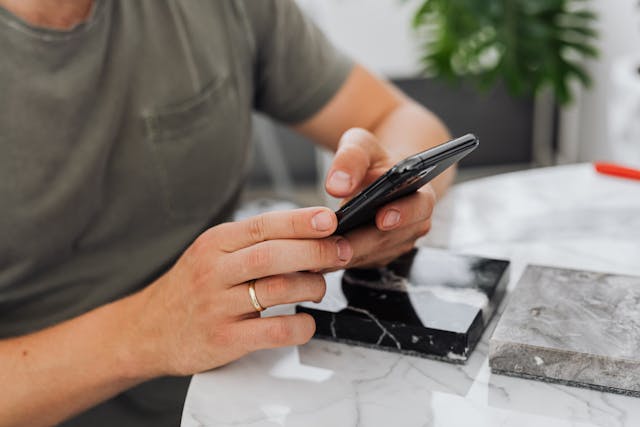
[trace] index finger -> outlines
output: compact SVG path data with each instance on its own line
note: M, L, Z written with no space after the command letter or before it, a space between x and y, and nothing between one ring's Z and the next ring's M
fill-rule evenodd
M331 235L337 226L337 219L334 212L330 209L325 207L312 207L286 211L275 211L262 214L237 222L224 223L214 228L218 245L224 252L233 252L267 240L282 239L297 239L320 238Z

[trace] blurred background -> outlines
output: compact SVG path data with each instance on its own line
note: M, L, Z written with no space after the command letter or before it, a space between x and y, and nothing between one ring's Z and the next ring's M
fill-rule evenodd
M336 46L373 71L391 80L410 96L439 115L456 136L470 131L480 136L481 148L461 163L458 182L499 173L561 164L606 160L640 168L640 1L631 0L298 0L301 6ZM303 205L332 202L326 199L322 184L330 157L285 128L256 115L253 169L245 199L266 197L292 200Z

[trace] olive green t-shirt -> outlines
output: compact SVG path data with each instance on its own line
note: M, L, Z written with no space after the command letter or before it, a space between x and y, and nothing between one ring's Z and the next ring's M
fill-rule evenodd
M259 110L282 122L293 123L304 120L320 109L340 87L352 67L348 59L337 52L290 0L95 0L89 20L66 32L31 26L0 7L0 339L32 332L68 319L140 289L162 274L203 229L227 219L246 172L252 110ZM160 379L133 389L71 421L68 425L162 426L178 424L188 379Z

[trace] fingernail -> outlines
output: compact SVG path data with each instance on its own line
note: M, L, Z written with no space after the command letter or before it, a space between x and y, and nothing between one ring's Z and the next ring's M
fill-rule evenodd
M328 186L335 191L342 192L348 192L351 188L351 176L343 171L337 170L332 173L328 182Z
M389 209L385 214L383 220L383 227L388 228L392 227L398 224L400 220L400 213L399 211L394 209Z
M312 217L311 222L313 228L318 231L325 231L330 229L333 223L331 216L328 212L323 211L316 214Z
M342 261L347 261L351 258L352 254L352 249L349 243L346 239L341 238L336 241L338 256L338 258Z

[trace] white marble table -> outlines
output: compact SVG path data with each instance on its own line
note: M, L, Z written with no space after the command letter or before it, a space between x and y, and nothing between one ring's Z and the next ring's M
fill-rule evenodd
M545 426L640 426L640 399L618 395L491 374L487 362L488 341L495 324L495 318L466 366L462 366L318 340L301 347L258 352L220 369L195 376L191 382L183 414L182 426L440 426L444 427ZM434 215L433 229L422 244L448 248L463 253L510 259L512 263L511 289L527 263L640 275L640 182L597 175L589 165L573 165L506 174L457 185L440 203Z

